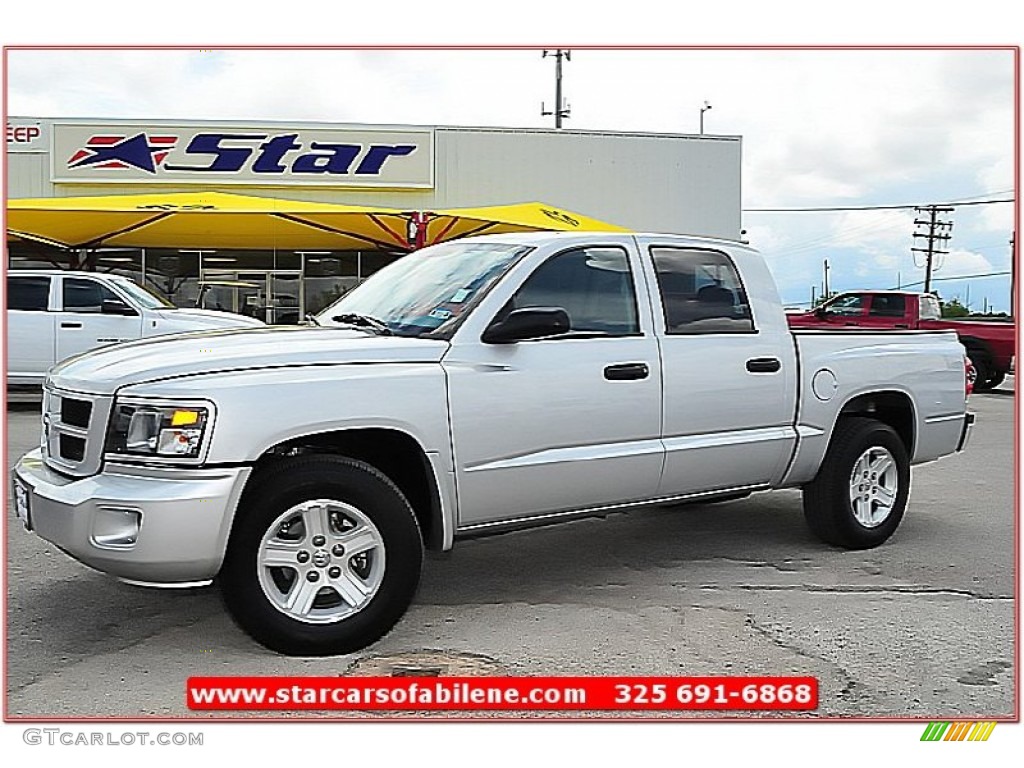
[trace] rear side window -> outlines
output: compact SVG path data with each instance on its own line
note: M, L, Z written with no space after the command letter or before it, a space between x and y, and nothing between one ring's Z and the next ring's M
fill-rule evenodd
M667 247L655 247L651 249L661 296L667 334L749 333L755 331L747 297L734 265L726 254L716 251Z
M900 318L904 317L905 311L905 297L900 294L877 294L872 297L869 313L869 316L878 317L889 317Z
M102 304L104 300L120 300L118 296L97 281L77 278L64 278L63 283L63 306L65 311L85 313L98 313L102 311Z
M39 276L8 276L7 283L7 301L8 310L46 311L48 307L50 284L50 278Z
M633 280L626 252L618 247L589 247L570 250L552 257L534 271L514 296L506 310L540 307L558 307L564 309L570 317L570 332L618 336L639 334L638 315Z

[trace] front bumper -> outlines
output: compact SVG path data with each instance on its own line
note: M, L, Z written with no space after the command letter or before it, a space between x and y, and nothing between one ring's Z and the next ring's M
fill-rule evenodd
M101 474L83 478L70 478L48 469L37 450L23 456L13 470L16 501L21 495L20 508L27 500L30 530L90 567L127 580L162 586L179 586L212 580L220 568L237 502L251 469L246 467L207 469L148 468L109 464ZM124 532L138 527L134 534Z
M969 440L970 436L975 420L975 414L971 412L966 412L964 416L964 420L956 450L958 452L964 450Z

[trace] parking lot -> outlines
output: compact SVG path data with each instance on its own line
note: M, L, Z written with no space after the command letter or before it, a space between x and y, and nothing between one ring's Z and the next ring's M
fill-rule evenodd
M319 659L286 658L263 649L236 628L223 610L216 589L161 591L130 587L86 568L22 529L7 510L7 715L12 717L185 716L184 682L189 675L339 675L353 668L387 674L395 660L427 662L443 674L582 675L814 675L820 680L820 716L905 716L940 719L1010 716L1014 710L1014 566L1013 377L999 389L970 399L979 419L966 452L915 470L908 514L895 536L879 549L857 552L835 550L817 542L805 528L798 491L768 493L725 504L664 507L459 543L450 555L427 558L418 597L391 635L357 655ZM15 403L7 412L9 463L38 442L39 406Z

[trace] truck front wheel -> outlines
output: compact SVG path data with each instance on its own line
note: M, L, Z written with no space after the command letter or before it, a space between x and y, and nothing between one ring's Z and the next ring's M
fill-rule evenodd
M898 526L903 516L909 494L910 466L907 450L899 436L890 426L874 419L862 417L845 417L839 421L822 465L816 478L803 489L804 516L813 533L827 543L850 549L864 549L878 546L889 538Z
M369 464L338 456L318 455L287 458L255 475L241 500L219 580L227 608L240 627L267 648L290 655L330 655L355 652L384 636L404 614L418 586L422 557L422 542L415 515L401 491L385 476Z

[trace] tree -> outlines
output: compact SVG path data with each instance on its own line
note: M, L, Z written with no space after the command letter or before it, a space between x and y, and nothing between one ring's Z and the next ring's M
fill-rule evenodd
M947 318L959 318L968 316L970 313L968 309L959 302L958 298L954 297L948 301L942 303L941 308L942 317Z

